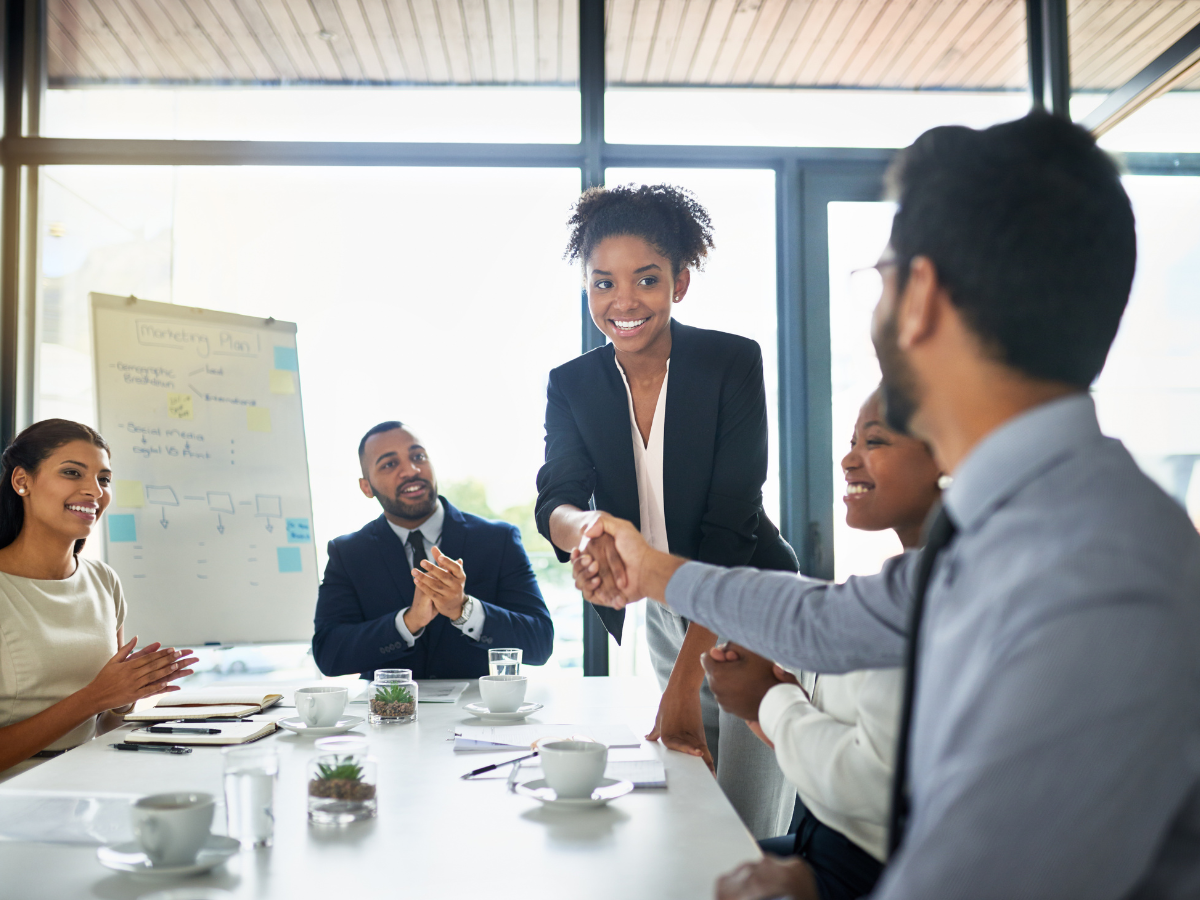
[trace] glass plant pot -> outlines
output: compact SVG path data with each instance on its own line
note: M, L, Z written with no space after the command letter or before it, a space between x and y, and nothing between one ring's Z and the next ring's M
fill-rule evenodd
M372 725L387 724L401 724L413 722L417 717L418 687L411 675L411 670L403 669L382 669L375 672L374 679L368 687L367 696L369 708L368 720Z
M364 738L351 736L322 739L315 742L319 755L310 762L307 782L309 822L322 825L345 825L377 816L377 762L367 754L367 743Z

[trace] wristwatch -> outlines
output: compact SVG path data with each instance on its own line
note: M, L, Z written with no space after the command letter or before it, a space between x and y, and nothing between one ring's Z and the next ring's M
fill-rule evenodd
M457 627L462 627L468 620L473 612L475 601L473 597L467 595L461 610L460 617L452 621L452 624Z

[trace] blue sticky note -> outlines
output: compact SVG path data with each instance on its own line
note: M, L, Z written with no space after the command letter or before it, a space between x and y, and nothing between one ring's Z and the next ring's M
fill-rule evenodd
M280 573L289 573L302 572L302 563L300 549L297 547L279 547L277 550L278 568Z
M134 514L117 514L108 516L108 534L110 542L136 542L136 523Z
M296 348L283 346L274 346L274 369L296 372L298 371L298 361Z
M309 521L307 518L289 518L285 520L286 522L287 539L289 543L309 543L311 540Z

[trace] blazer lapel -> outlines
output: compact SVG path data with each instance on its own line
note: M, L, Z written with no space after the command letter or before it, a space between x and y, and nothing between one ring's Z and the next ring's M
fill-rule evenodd
M593 400L591 413L595 422L594 446L600 450L595 456L612 476L604 481L611 503L610 512L618 517L628 519L640 530L640 508L632 441L632 425L630 419L628 393L616 362L614 348L609 343L600 355L603 363Z
M405 608L412 605L415 589L412 576L408 565L404 546L383 515L374 522L373 535L385 567L396 585L400 600L396 610Z

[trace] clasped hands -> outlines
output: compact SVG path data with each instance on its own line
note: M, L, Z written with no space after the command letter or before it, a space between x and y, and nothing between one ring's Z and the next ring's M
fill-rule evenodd
M632 523L601 511L591 511L585 521L578 544L571 554L575 584L586 600L596 605L619 609L646 597L662 600L670 577L686 560L653 550Z
M434 546L430 548L434 559L421 560L420 566L412 569L415 588L413 604L404 614L405 626L413 633L423 628L439 614L453 620L460 618L466 598L465 589L466 577L462 559L455 560L442 553L438 547Z

